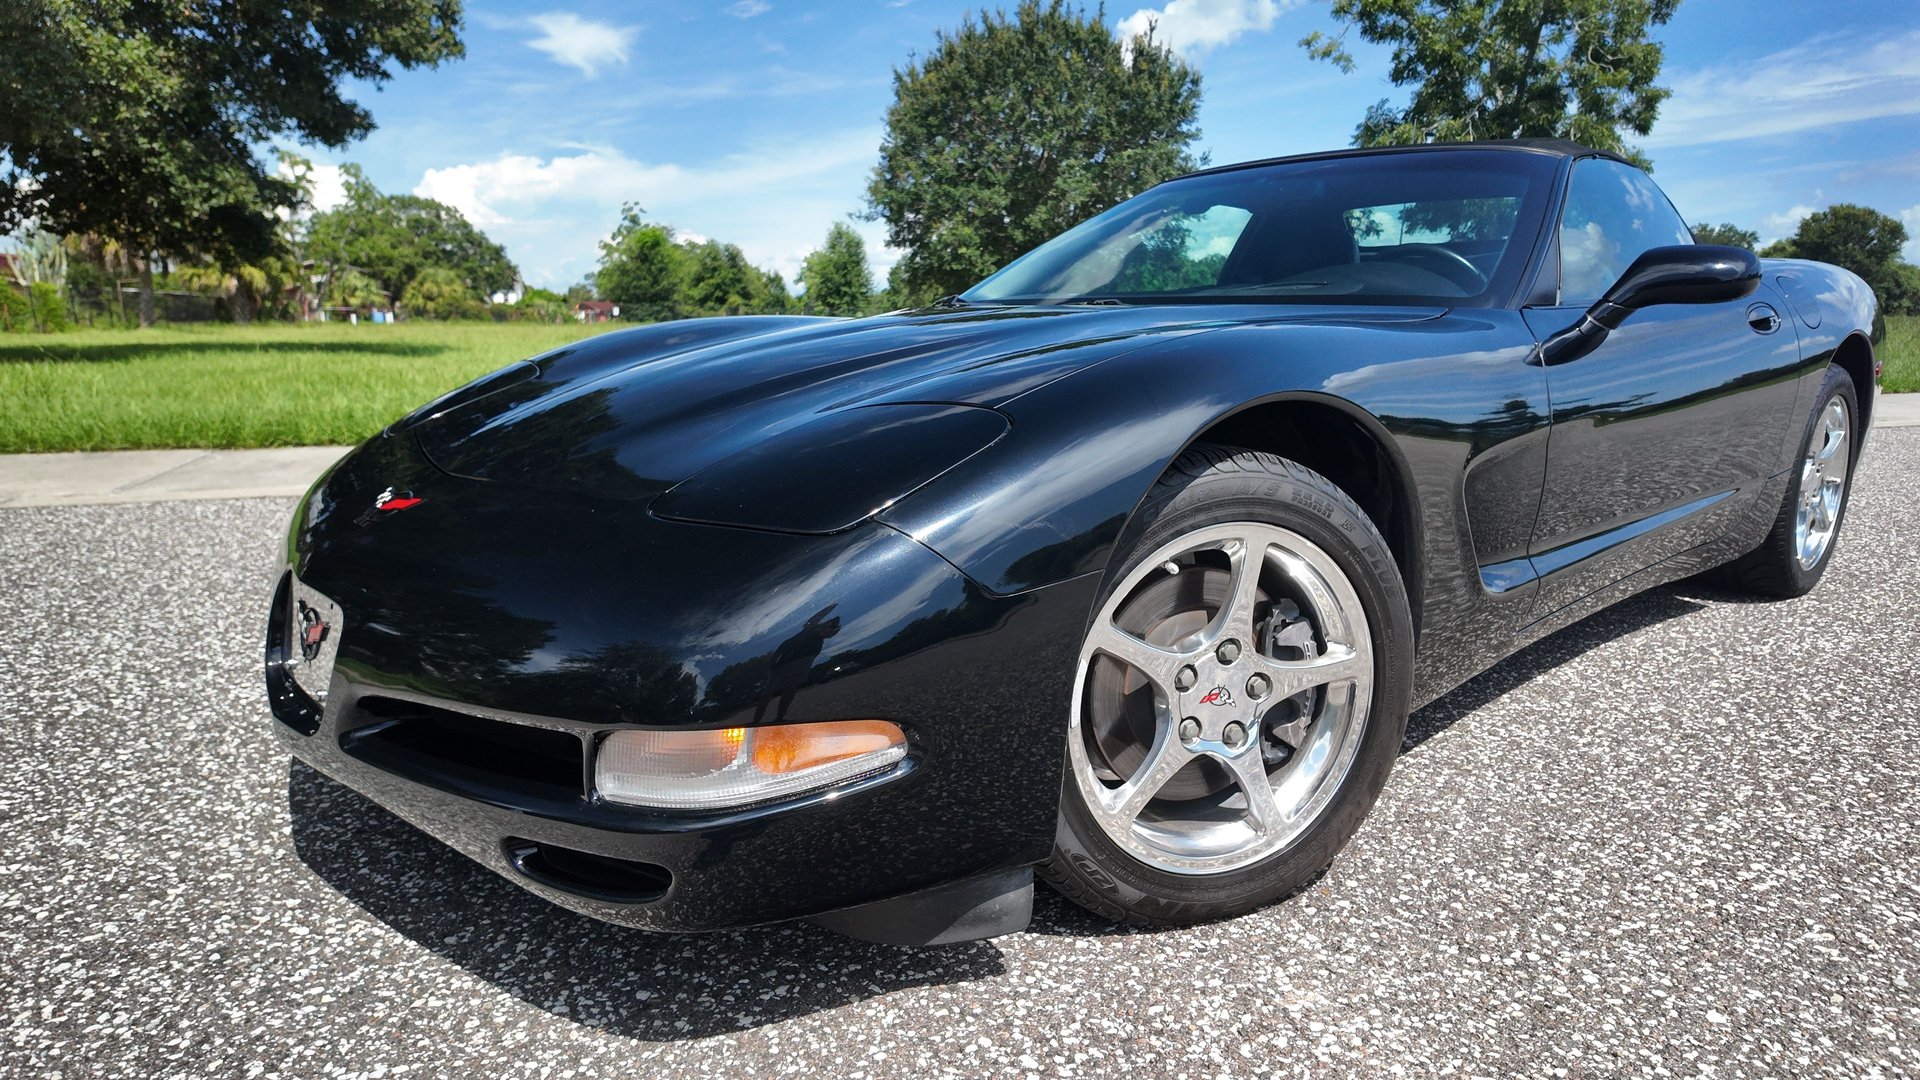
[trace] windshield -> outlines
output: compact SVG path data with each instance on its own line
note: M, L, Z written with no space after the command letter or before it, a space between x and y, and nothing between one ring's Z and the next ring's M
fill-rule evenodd
M1348 157L1262 166L1170 181L1089 220L1014 261L961 297L975 303L1151 303L1220 301L1485 304L1507 295L1522 270L1556 164L1549 155L1479 150Z

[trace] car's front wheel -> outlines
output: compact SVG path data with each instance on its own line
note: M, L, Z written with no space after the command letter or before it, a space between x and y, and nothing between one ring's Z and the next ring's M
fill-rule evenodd
M1234 915L1301 890L1326 868L1372 806L1401 747L1410 693L1412 632L1406 597L1391 551L1372 521L1327 478L1272 454L1203 446L1182 456L1143 507L1097 608L1081 652L1069 722L1068 759L1055 852L1042 874L1068 897L1113 919L1146 924L1183 924Z

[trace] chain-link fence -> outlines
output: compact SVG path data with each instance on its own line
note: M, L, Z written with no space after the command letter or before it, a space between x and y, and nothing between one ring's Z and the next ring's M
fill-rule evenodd
M138 324L140 296L138 288L122 286L116 289L100 288L69 288L64 292L68 315L74 326L107 327ZM200 323L233 321L225 298L178 290L154 290L154 307L156 320L168 323Z

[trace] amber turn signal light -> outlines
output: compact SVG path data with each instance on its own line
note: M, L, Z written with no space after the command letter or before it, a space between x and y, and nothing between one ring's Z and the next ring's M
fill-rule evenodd
M620 731L602 741L595 762L596 786L601 796L614 802L674 809L715 809L747 805L803 794L891 767L906 756L906 739L901 727L890 722L870 719L703 730Z

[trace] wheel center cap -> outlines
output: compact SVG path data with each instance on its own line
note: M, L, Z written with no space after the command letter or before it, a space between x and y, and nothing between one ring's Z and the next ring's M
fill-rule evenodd
M1207 689L1198 700L1197 704L1204 706L1225 707L1231 707L1236 704L1233 694L1225 685L1216 684Z

